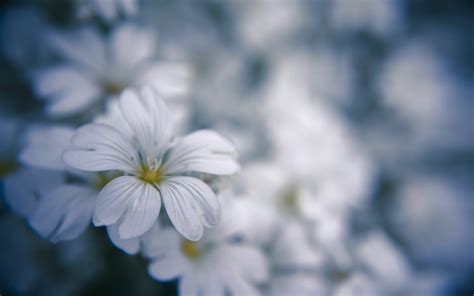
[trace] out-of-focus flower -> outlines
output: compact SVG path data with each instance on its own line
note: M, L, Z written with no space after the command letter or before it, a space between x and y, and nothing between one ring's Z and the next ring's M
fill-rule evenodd
M262 1L256 1L248 2L233 2L233 8L239 15L237 26L238 34L241 44L252 49L265 50L270 51L282 48L280 45L284 44L290 40L309 23L310 18L309 14L305 14L305 7L301 1L278 1L274 2Z
M297 295L301 296L324 295L329 295L329 285L325 279L315 272L293 272L291 273L284 273L280 275L272 276L267 289L264 291L266 295L276 296Z
M47 102L47 114L55 116L68 116L100 107L101 103L121 93L127 87L148 85L153 87L159 92L167 97L183 95L187 89L189 74L188 68L182 63L157 60L154 55L156 50L153 36L151 32L130 23L125 23L116 27L110 35L105 38L92 28L83 28L73 33L51 33L48 40L59 55L64 59L64 63L43 68L37 71L34 77L34 89L38 96Z
M276 68L272 77L266 87L264 105L264 115L268 132L274 146L273 155L277 163L282 164L289 173L302 180L307 180L323 191L339 195L333 199L356 204L368 196L373 174L372 164L354 135L355 131L349 128L348 123L329 105L312 97L309 81L301 78L294 70L287 68L283 62L281 66Z
M330 22L331 26L337 30L344 31L366 31L380 35L386 35L390 33L399 31L401 28L403 23L402 6L403 2L398 0L389 1L367 0L357 0L349 2L342 0L337 0L332 2L331 1Z
M68 127L55 127L35 126L27 130L25 137L25 146L20 155L20 162L36 169L26 169L18 175L13 175L7 179L6 186L7 197L18 202L17 207L25 209L25 214L31 226L43 237L55 242L77 238L86 228L91 220L95 197L97 193L92 180L88 180L88 176L70 171L68 172L61 158L64 148L68 146L74 130ZM15 187L23 183L23 194L19 195ZM67 181L72 178L75 182ZM35 174L41 176L35 178Z
M382 118L379 124L375 124L369 128L372 147L382 162L392 166L399 166L413 161L414 158L421 157L433 151L460 149L472 149L473 145L470 139L472 128L472 115L473 103L470 99L472 91L450 71L445 59L427 44L417 41L412 41L398 49L385 62L377 83L382 98L382 103L394 124L392 128L383 122L388 118ZM456 129L456 133L451 132Z
M218 234L226 231L211 232L226 225L222 222L217 228L210 230L199 242L193 242L180 237L178 233L170 229L164 230L160 235L152 237L144 243L144 254L153 260L148 269L151 276L161 281L166 281L179 278L179 295L222 295L227 292L233 295L257 295L258 291L255 286L265 281L268 276L268 266L265 256L257 247L244 243L231 243L227 237Z
M413 256L415 262L421 266L428 267L433 265L442 266L444 270L451 270L451 275L456 276L471 267L473 263L472 253L466 246L472 242L473 235L470 223L472 216L472 204L470 200L471 195L468 190L438 178L411 174L404 179L394 200L390 205L391 209L390 220L396 232L407 246L408 250Z
M367 275L362 273L356 273L351 275L346 279L334 288L333 295L341 296L350 295L359 295L374 296L379 295L383 292L379 290L379 289L375 280L371 278Z
M33 168L22 168L5 177L4 182L4 192L5 200L9 207L16 213L25 218L28 218L35 210L38 205L39 199L44 193L54 188L63 182L63 175L55 171Z
M295 71L288 72L288 68L283 66L276 69L267 87L264 105L264 113L268 131L273 144L273 162L284 171L283 178L295 182L296 196L294 200L300 211L300 215L314 222L314 239L341 260L347 262L349 258L348 251L344 243L348 236L350 214L354 209L363 207L370 196L374 173L373 165L344 120L322 100L311 100L311 90L307 79L301 80Z
M277 271L313 270L318 270L323 266L325 259L323 252L311 243L311 237L308 232L308 230L302 222L295 220L289 220L280 227L279 231L270 248L270 259L272 263L272 268Z
M236 152L233 143L214 132L209 130L198 131L172 142L173 136L170 115L163 101L149 88L143 88L139 92L127 91L120 97L120 108L124 119L129 125L131 134L106 124L89 124L78 129L72 140L73 147L64 153L64 160L72 167L86 171L104 171L117 170L129 174L114 179L103 188L99 194L94 213L94 224L98 226L115 224L122 216L124 220L119 227L120 238L126 239L139 236L146 232L156 220L160 210L162 197L168 215L178 231L190 240L198 240L203 234L203 226L211 227L216 225L220 218L220 205L213 191L202 181L188 174L192 172L198 172L219 175L232 175L240 169L234 157Z
M382 231L374 231L359 238L359 242L355 243L353 249L356 259L356 264L362 269L368 272L374 279L378 286L383 288L386 293L396 293L409 286L413 276L411 268L406 258L399 248L391 242L387 236Z
M115 20L122 15L128 17L135 16L138 12L138 0L80 0L76 1L77 9L76 13L79 18L85 18L90 17L96 15L100 17L107 22L111 22Z

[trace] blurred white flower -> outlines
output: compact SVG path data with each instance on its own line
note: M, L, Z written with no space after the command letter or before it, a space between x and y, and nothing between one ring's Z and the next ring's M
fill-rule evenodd
M383 105L397 122L397 130L384 129L378 132L374 138L374 147L384 162L387 157L396 165L404 164L407 157L409 162L414 158L436 149L457 148L472 149L473 144L470 138L472 127L472 110L474 106L472 102L472 89L461 82L446 63L446 59L427 43L418 41L423 37L419 37L414 41L408 42L395 51L384 63L377 83L382 99ZM381 128L378 124L371 127L371 134ZM451 132L456 129L456 133Z
M22 168L5 177L4 182L4 192L5 200L9 207L16 213L25 218L29 217L33 213L37 206L40 198L44 193L54 188L63 182L63 175L57 172L48 170L33 168Z
M53 242L75 239L83 232L90 223L95 199L97 193L95 180L89 176L67 169L61 158L63 150L68 146L74 131L72 128L59 126L33 126L26 131L24 147L20 153L19 158L20 162L31 167L9 177L6 181L6 193L11 205L15 200L18 208L22 208L29 223L42 237L47 238ZM23 188L18 191L18 187Z
M273 155L277 163L297 178L313 183L316 188L322 188L324 192L333 194L332 199L352 204L356 204L367 198L373 176L372 163L357 140L355 130L352 130L340 115L328 105L316 98L312 99L311 90L308 80L303 80L283 65L274 70L274 74L266 88L264 106L264 114L269 135L274 145Z
M333 289L333 294L331 295L340 296L352 295L375 296L383 294L379 289L376 281L367 275L363 273L354 273L344 280Z
M268 289L266 289L264 294L272 296L282 296L293 295L304 296L325 295L329 295L329 284L323 277L315 272L302 272L296 273L291 273L274 276L271 278Z
M66 126L45 126L37 125L27 129L24 136L24 146L19 155L20 162L28 166L5 178L5 197L11 208L29 220L30 225L43 237L55 242L74 239L80 236L92 220L92 216L97 193L109 182L120 175L116 172L85 173L66 166L62 159L63 152L69 147L74 133L74 129ZM139 250L139 238L124 240L120 239L117 232L118 224L114 224L107 227L107 232L112 243L120 249L129 254L136 254Z
M232 192L226 192L220 195L223 210L221 223L227 225L214 230L216 232L227 232L219 235L233 237L245 242L263 247L268 246L273 240L278 229L279 218L277 213L265 203L253 198L247 198L247 196L241 196Z
M192 242L181 237L174 230L166 229L156 236L151 237L144 244L144 254L153 260L148 268L149 274L158 280L165 281L179 278L179 295L224 295L228 293L234 295L259 295L258 291L255 286L264 282L268 276L268 268L265 256L259 249L245 243L231 243L227 237L212 233L215 229L209 231L199 242ZM218 228L225 227L225 223L221 223ZM220 231L217 233L226 233L226 231Z
M79 18L85 18L97 15L107 22L111 22L117 19L121 15L128 17L135 16L138 12L138 0L76 0L77 9L76 13Z
M307 271L309 270L314 271L322 268L325 262L325 256L320 247L318 250L311 242L311 238L305 225L301 222L293 219L294 220L288 220L283 224L282 224L276 237L269 248L270 248L270 258L273 271Z
M120 107L123 117L123 121L128 123L130 129L118 130L111 125L94 123L83 126L77 130L72 140L72 148L64 153L63 158L71 167L86 171L106 171L115 170L125 172L127 175L116 178L106 185L99 194L94 212L94 224L98 226L115 224L122 216L124 218L119 228L120 238L125 239L137 237L146 232L156 220L160 211L162 198L168 215L177 230L190 240L198 240L203 234L203 226L210 227L215 226L220 218L220 207L219 202L213 191L202 181L188 174L196 172L218 175L232 175L240 169L235 159L235 148L230 141L210 130L201 130L172 142L173 137L170 114L162 99L149 88L142 88L140 92L126 91L120 98Z
M293 202L297 207L300 216L313 222L313 239L340 261L340 264L347 264L350 260L345 242L348 238L350 213L356 208L361 208L368 202L374 178L373 164L354 135L354 130L350 129L342 117L323 101L311 98L311 88L308 79L302 79L298 73L282 63L275 71L268 84L265 95L264 110L267 129L273 144L272 159L275 166L284 171L273 184L289 184L290 179L294 184L296 195ZM275 175L275 169L262 173Z
M98 31L88 27L79 30L73 33L58 33L52 32L48 41L65 62L43 68L37 71L33 78L34 90L38 96L47 102L47 114L55 116L65 116L72 115L99 107L104 101L119 94L127 87L149 85L166 97L183 95L187 89L189 74L188 68L183 63L157 60L156 55L155 41L151 32L130 23L125 23L118 26L106 37L101 36Z
M474 259L470 250L465 247L473 241L472 227L472 203L470 199L472 195L470 191L440 178L412 174L405 177L400 185L396 198L390 204L391 211L389 218L397 234L407 245L409 252L418 264L429 267L433 265L442 266L443 270L450 271L452 276L456 276L458 272L462 272L472 266Z
M120 238L119 227L123 220L123 218L118 220L118 222L107 227L107 232L108 236L111 241L115 246L128 254L133 255L131 254L136 254L140 251L142 242L147 239L148 236L154 236L159 235L158 233L161 228L160 223L154 223L149 230L142 235L142 236L129 239L124 239Z
M351 1L339 0L331 1L330 20L331 26L337 30L344 31L368 31L382 36L388 34L399 31L403 22L402 8L403 2L398 0L383 1L375 0L355 0Z
M238 15L237 32L242 44L252 49L265 50L270 51L279 49L294 36L298 32L308 24L311 19L308 14L305 14L306 11L302 1L273 1L273 2L262 0L264 1L239 1L231 2L232 8Z
M386 293L394 293L399 292L410 285L413 278L412 270L405 256L397 246L381 231L373 231L373 232L361 237L353 248L356 258L357 263L374 278L378 286L382 287Z

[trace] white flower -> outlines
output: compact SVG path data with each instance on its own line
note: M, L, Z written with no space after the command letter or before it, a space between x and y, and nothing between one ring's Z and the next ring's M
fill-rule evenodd
M137 14L138 10L137 0L78 0L77 14L79 18L84 18L89 17L93 15L97 15L106 21L111 22L118 18L121 14L125 16L133 16Z
M411 173L401 180L397 195L389 205L392 210L389 215L389 221L398 237L405 243L410 253L420 264L442 266L442 270L450 272L451 276L469 269L474 262L471 249L465 247L472 242L472 190L469 185L465 187L456 182L451 182L436 176L422 175Z
M279 221L279 214L266 204L257 199L243 197L235 194L221 194L222 206L223 210L222 215L223 217L221 223L226 223L226 227L221 227L213 232L223 231L227 232L219 235L236 237L240 240L256 245L264 247L271 243L278 229Z
M267 52L277 51L282 48L286 47L281 45L287 43L296 34L309 24L309 14L305 13L305 7L301 1L238 1L231 2L232 10L236 12L237 16L236 29L240 42L246 47L259 50L264 50Z
M378 286L376 281L363 273L359 272L349 276L349 277L342 282L333 289L333 295L339 296L354 295L374 296L384 294L380 290Z
M385 123L386 117L368 131L371 136L375 131L380 130L374 139L381 161L391 160L395 166L412 163L414 157L425 157L427 152L439 149L473 149L473 143L470 139L472 128L472 115L473 105L471 84L466 84L451 72L450 66L436 48L428 45L419 37L397 49L385 60L376 84L381 96L383 107L392 114L395 121L392 125ZM451 132L456 129L456 133Z
M115 170L125 172L127 175L116 178L106 185L99 194L95 208L93 221L96 226L113 224L123 217L123 221L118 228L121 239L135 238L146 232L156 220L159 214L162 199L169 218L179 232L191 240L197 240L202 236L204 227L212 227L218 223L220 216L220 207L219 202L213 191L202 181L189 174L195 172L219 175L232 175L240 169L234 158L236 150L230 141L210 130L201 130L172 142L172 132L170 115L162 99L150 88L142 88L140 92L126 91L121 96L119 102L124 121L129 125L129 129L119 130L107 124L88 124L78 129L72 140L72 148L64 153L63 159L71 167L86 171L106 171Z
M165 281L179 278L179 295L187 295L234 295L258 295L255 285L264 282L268 276L268 271L266 259L262 252L250 245L245 244L229 243L225 237L213 235L207 236L207 234L198 242L194 242L184 239L174 231L168 229L163 231L160 235L152 237L144 244L144 253L153 260L148 269L151 276L161 281Z
M47 113L54 116L67 116L86 111L94 111L103 101L118 94L129 86L151 85L162 94L168 96L176 96L184 94L187 88L189 70L181 63L159 61L154 58L156 50L152 33L142 29L130 23L124 23L113 30L109 36L105 38L92 28L84 28L73 33L66 34L52 33L48 40L56 51L65 61L61 64L50 66L39 70L34 77L34 90L40 98L47 101Z
M329 285L321 276L315 273L310 272L302 273L292 273L274 276L270 281L269 287L266 291L265 295L280 296L294 295L303 296L328 295Z
M270 249L272 264L272 268L279 270L316 270L324 264L325 259L320 246L316 247L311 243L309 234L303 223L293 219L287 221L281 228Z
M29 166L5 178L5 193L7 202L13 210L28 219L29 225L43 237L49 239L53 242L75 239L84 231L91 222L94 205L98 193L109 181L118 176L118 172L96 173L86 173L66 167L62 159L62 153L70 144L75 129L63 126L33 126L28 129L24 137L24 146L19 155L20 163ZM112 243L120 249L129 254L134 254L138 252L140 239L136 238L128 240L119 239L117 232L118 225L114 224L107 227L107 232Z
M75 239L82 234L89 224L91 219L94 203L94 199L97 193L93 190L85 186L75 185L63 184L45 193L39 201L38 205L30 216L28 220L31 226L43 237L47 238L53 242Z
M372 231L352 247L359 263L363 266L362 268L370 273L376 280L379 286L384 287L385 290L394 292L398 289L406 287L414 277L409 263L398 247L381 231Z
M402 1L395 0L391 1L363 0L358 0L349 2L342 0L334 0L329 11L330 26L335 29L341 31L368 31L382 36L399 31L401 28L403 18L401 6L402 6Z
M68 127L56 126L33 126L28 129L25 135L25 144L19 155L19 161L29 167L13 175L6 180L6 195L11 205L27 218L31 227L43 237L55 242L77 238L87 227L90 223L99 179L94 176L67 169L61 158L63 150L69 144L74 130Z
M4 192L5 200L9 207L16 213L25 218L29 217L34 211L38 204L38 197L55 187L63 182L63 175L57 172L42 169L30 168L22 168L5 177L4 182Z

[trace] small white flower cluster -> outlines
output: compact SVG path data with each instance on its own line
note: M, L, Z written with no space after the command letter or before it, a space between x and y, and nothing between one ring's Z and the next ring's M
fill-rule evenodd
M5 205L41 237L41 242L0 206L0 233L7 242L0 250L0 281L13 282L12 291L29 292L40 282L52 282L34 258L47 240L54 244L62 262L85 286L94 274L112 268L96 249L116 247L118 256L134 260L139 256L145 258L149 282L168 288L166 282L176 281L179 295L309 295L429 295L442 293L450 281L458 280L474 262L465 249L470 242L469 207L465 192L442 178L432 178L403 166L427 152L426 146L471 149L472 143L451 135L451 129L462 125L447 106L452 94L459 91L444 78L445 72L428 50L414 42L394 51L381 65L374 89L382 98L376 107L393 110L395 115L386 121L369 118L375 122L364 129L359 121L356 125L339 111L353 104L358 81L354 65L357 54L328 46L302 47L299 33L319 37L323 26L338 37L365 32L375 39L393 37L403 28L398 2L354 1L354 6L338 0L328 5L323 1L253 1L203 2L135 0L69 0L72 20L61 25L53 22L36 6L15 8L0 18L0 36L5 63L23 77L0 77L0 80L28 82L28 93L13 96L34 98L12 114L0 109L0 173ZM385 124L391 120L409 125L408 142L388 132ZM322 26L312 12L327 9L327 24ZM76 257L76 253L89 258L87 273ZM34 35L21 19L36 27ZM396 186L384 179L390 173ZM224 35L228 43L215 42ZM70 294L58 288L58 294Z

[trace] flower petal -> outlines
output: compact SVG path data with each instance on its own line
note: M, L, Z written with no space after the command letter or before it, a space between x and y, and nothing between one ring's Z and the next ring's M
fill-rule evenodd
M29 217L37 206L39 197L45 192L55 188L63 182L63 176L60 172L31 168L24 168L4 178L4 192L5 200L11 209L23 217Z
M111 225L117 222L127 209L132 201L133 202L139 198L140 193L143 183L131 176L120 176L109 182L98 194L94 210L93 221L95 226Z
M190 76L191 72L185 63L171 62L156 62L151 64L140 73L136 80L136 85L148 85L153 87L160 94L166 97L180 96L184 95L188 92L190 83Z
M140 246L140 239L138 238L126 239L121 239L119 235L118 226L119 228L120 220L119 222L114 224L107 227L107 231L109 238L115 246L130 255L132 255L138 253Z
M135 173L139 167L139 157L131 142L122 134L113 127L103 124L93 123L95 124L88 124L79 128L74 135L72 139L73 148L66 151L63 155L63 159L65 163L74 168L86 171L96 171L119 170L131 173Z
M216 226L220 218L220 205L218 200L213 191L203 182L198 179L191 177L170 177L160 185L160 190L162 194L164 204L171 221L178 231L189 240L195 241L201 239L203 232L203 225L208 226Z
M155 258L165 256L171 250L178 249L181 242L183 238L173 229L169 228L161 229L153 225L152 227L142 238L143 253L146 257L151 258Z
M145 157L153 157L159 159L169 145L172 135L172 130L170 114L163 100L150 88L142 88L139 93L134 91L128 90L121 95L119 102L120 108L124 117L129 124L133 131L140 148Z
M119 227L119 235L121 239L128 239L140 236L149 230L156 221L160 211L161 205L161 199L160 194L156 188L151 185L143 182L138 191L136 198L130 203L124 218L124 222L121 223Z
M170 250L170 252L165 256L159 258L151 263L148 267L148 271L151 276L156 279L164 281L171 280L181 275L187 268L189 264L184 257L174 250Z
M215 249L211 256L214 256L208 260L214 260L222 262L221 267L225 270L231 271L234 275L252 283L261 283L266 281L269 276L269 268L268 261L264 254L257 248L247 245L234 245L228 244L226 245L222 245Z
M202 130L193 133L179 140L176 145L171 148L165 156L165 164L170 174L180 174L193 171L219 175L228 175L233 174L239 171L240 167L236 160L236 156L237 152L235 146L227 139L215 132L210 130Z
M34 83L34 89L39 97L48 101L47 111L50 115L57 116L65 116L73 114L83 110L100 98L100 89L96 83L86 74L75 68L68 66L52 66L39 71L35 74Z
M252 296L262 295L256 288L246 281L240 276L231 274L230 275L224 278L224 280L226 283L226 291L228 291L230 295L254 295Z
M90 27L84 28L77 31L72 34L68 33L59 33L57 32L50 34L49 39L51 46L61 55L72 62L77 66L98 76L104 73L107 65L106 50L105 45L98 31Z
M139 27L130 23L126 23L117 27L114 31L111 37L110 44L111 55L113 59L113 64L117 67L117 71L131 72L134 68L148 59L155 53L154 39L152 33Z
M29 219L30 225L41 235L46 238L47 237L53 242L73 239L78 237L83 232L90 222L92 214L95 196L95 192L86 187L74 185L63 185L55 189L44 194L40 199L37 207Z
M45 127L37 126L29 129L26 133L24 147L19 156L20 161L24 164L45 169L58 170L64 170L66 166L62 158L62 154L65 148L69 146L74 132L72 128L60 126Z
M188 274L183 275L179 282L179 295L193 296L197 296L202 294L200 292L201 288L201 285L196 275L195 275L191 273L186 273Z

